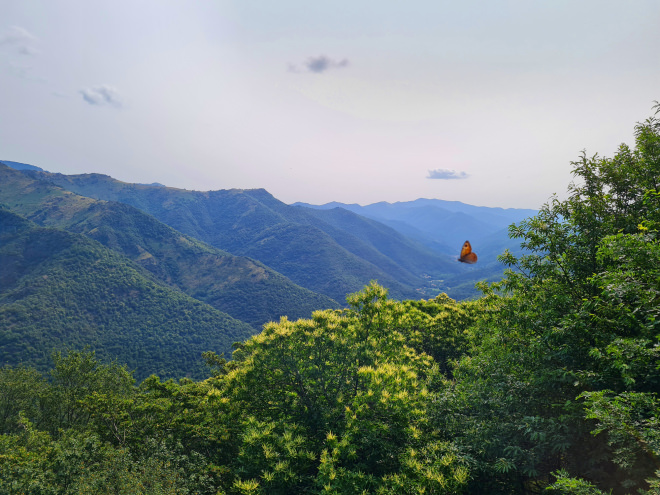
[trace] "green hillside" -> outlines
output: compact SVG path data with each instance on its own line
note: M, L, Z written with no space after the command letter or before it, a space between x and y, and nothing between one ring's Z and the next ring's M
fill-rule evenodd
M260 263L244 256L238 257L182 234L137 209L122 203L95 200L74 194L48 182L33 179L21 173L0 165L0 201L16 212L43 226L56 227L83 234L126 256L156 276L159 280L236 318L249 323L257 330L265 323L286 316L292 318L307 317L316 309L338 307L338 303L329 298L298 286L285 277Z
M42 369L50 364L51 353L56 350L89 346L104 358L115 358L135 370L138 379L154 373L164 376L199 376L203 373L200 353L209 350L230 354L232 343L246 339L254 332L253 328L201 302L160 284L145 271L126 258L81 235L48 228L42 228L5 209L0 210L0 364L28 363Z
M73 176L33 172L29 176L42 178L78 194L99 199L123 202L145 211L175 229L233 254L249 256L259 260L303 287L343 302L346 294L358 290L371 280L377 280L389 289L394 296L401 298L418 296L417 289L424 287L427 280L422 276L429 272L439 275L456 272L455 262L444 256L434 255L420 245L416 245L394 230L367 219L355 217L353 221L360 221L360 228L346 227L337 219L327 221L311 210L286 205L263 190L225 190L201 192L124 183L100 174L88 174ZM402 262L403 259L425 261L421 263ZM404 251L408 253L407 257L396 255Z
M434 275L456 273L458 269L454 259L438 254L401 234L394 229L380 222L340 208L323 211L316 209L292 207L283 203L264 190L248 190L249 195L293 222L305 225L313 225L332 237L333 240L350 252L392 274L405 283L413 285L418 284L420 274L427 273Z

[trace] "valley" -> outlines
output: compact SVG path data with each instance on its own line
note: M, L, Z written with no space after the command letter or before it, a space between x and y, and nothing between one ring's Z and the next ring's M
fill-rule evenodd
M475 283L480 280L494 281L502 277L502 269L495 257L507 248L517 251L514 244L502 240L508 222L520 220L532 210L511 211L429 200L392 204L380 203L363 207L335 203L319 206L283 203L264 190L191 191L156 185L129 184L101 174L67 176L16 162L0 163L0 203L3 213L2 284L0 292L0 315L6 323L0 346L3 365L25 362L44 368L53 349L86 346L103 349L100 355L119 359L135 369L139 378L154 373L170 377L186 371L200 377L200 362L193 366L188 354L209 350L230 357L233 344L259 332L264 324L286 318L293 320L310 317L315 310L344 308L347 296L376 280L396 299L429 299L443 292L459 300L476 297ZM100 336L119 342L143 342L146 330L160 334L162 348L180 348L180 332L196 334L197 345L178 349L181 356L165 359L171 363L184 358L187 366L157 367L143 357L155 351L151 348L137 354L124 350L137 344L108 344ZM97 296L76 288L78 283L92 276L95 281L85 282L92 292L105 283L104 294L130 294L136 302L147 296L151 304L137 304L143 313L123 323L118 311L122 298L92 304L85 298ZM28 245L45 245L56 235L66 236L70 243L87 247L74 250L81 257L79 265L64 261L59 250L34 252ZM469 234L479 248L479 264L468 266L456 262L455 241ZM140 289L114 287L113 277L124 269L133 274L122 279L140 280ZM173 316L156 325L172 309L204 319L204 325ZM57 290L51 285L50 270L65 274ZM103 261L90 262L88 252L101 253ZM145 295L156 289L162 302ZM459 220L463 230L446 227ZM36 286L32 281L42 272L45 277ZM14 346L20 341L27 345L22 352ZM201 328L216 328L206 337ZM456 216L480 217L469 222ZM22 230L13 230L13 224L25 225ZM47 319L49 312L63 316Z

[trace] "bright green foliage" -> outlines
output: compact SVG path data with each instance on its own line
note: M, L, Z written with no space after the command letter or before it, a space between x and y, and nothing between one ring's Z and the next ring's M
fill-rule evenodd
M454 493L467 483L468 473L463 457L448 444L440 441L442 435L428 421L427 408L434 398L428 386L437 381L438 369L431 357L412 348L408 343L423 345L422 333L437 330L437 326L423 326L419 313L415 318L416 326L403 318L407 308L403 304L387 299L386 291L375 283L349 297L349 310L315 312L311 320L283 321L266 326L263 332L238 348L221 383L233 405L244 411L244 432L241 436L240 459L240 490L256 490L260 493L292 493L315 488L325 493L405 493L412 486L428 484L432 493ZM430 452L447 453L442 462L431 457ZM249 480L258 485L246 485ZM442 312L438 307L432 313Z
M563 495L607 495L606 493L600 490L593 484L584 480L571 478L566 471L562 470L556 473L557 479L553 484L547 487L545 491L550 494Z
M55 366L46 380L32 369L5 367L0 375L0 384L15 400L14 404L3 402L6 435L0 438L0 493L379 493L460 493L470 481L469 463L464 454L430 420L429 409L445 382L433 358L417 349L439 345L442 327L436 316L447 321L446 341L456 345L447 352L457 356L466 348L467 313L452 301L441 298L418 305L425 311L388 299L386 290L374 283L349 299L349 310L316 312L312 319L269 324L261 334L240 345L229 363L211 352L203 356L214 369L213 377L199 383L186 378L178 382L151 377L136 387L131 374L122 366L101 364L90 350L54 355ZM30 379L32 393L20 384Z
M240 437L240 447L234 472L236 479L234 483L235 489L251 481L264 487L268 494L285 494L290 493L291 488L304 484L306 478L314 467L316 455L313 451L308 449L309 440L301 429L294 424L280 424L273 422L268 423L259 421L252 417L248 417L245 421Z
M346 423L341 434L327 433L326 446L321 455L321 464L316 482L322 493L346 494L351 493L378 493L387 494L414 493L461 493L469 478L468 469L463 455L448 442L439 441L443 433L435 431L427 421L427 406L432 397L426 388L420 390L416 374L406 367L384 365L377 368L368 367L361 370L364 381L369 384L366 391L358 394L347 411Z

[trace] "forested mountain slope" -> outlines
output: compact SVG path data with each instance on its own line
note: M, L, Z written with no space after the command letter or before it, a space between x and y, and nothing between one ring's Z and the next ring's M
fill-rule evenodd
M4 208L0 208L0 365L31 364L42 370L49 367L52 352L69 348L80 349L88 345L104 359L116 359L137 371L135 376L141 379L153 373L163 376L203 376L201 353L210 350L230 354L234 342L244 340L255 332L252 327L180 292L160 284L147 272L123 256L82 235L38 226Z
M316 309L337 307L338 303L331 299L298 286L285 277L260 263L246 257L235 256L180 233L137 209L123 203L95 200L72 193L46 181L35 180L19 172L0 165L0 202L40 225L60 228L85 235L126 256L153 274L159 280L236 318L249 323L258 331L264 323L286 316L292 318L307 317Z
M355 217L352 222L362 222L361 228L346 230L339 221L328 222L307 211L282 203L263 190L225 190L202 192L127 184L99 174L69 176L36 172L24 172L88 197L124 202L142 210L180 231L233 254L253 257L285 275L297 284L340 301L349 293L358 290L371 280L377 280L390 289L394 297L417 297L417 289L425 285L424 273L432 273L435 278L448 273L457 273L459 269L447 255L438 255L412 242L392 229L387 229L387 241L375 242L387 228L363 218ZM403 266L389 255L395 252L408 251L407 259L424 260L424 265L408 262Z
M300 216L309 221L310 217L317 219L317 223L326 231L341 242L345 242L349 247L351 240L355 246L348 248L354 252L361 253L361 244L365 250L370 247L379 251L385 257L412 274L425 273L435 277L460 272L460 268L455 262L455 255L451 253L437 253L382 223L341 208L322 210L307 208L298 208Z

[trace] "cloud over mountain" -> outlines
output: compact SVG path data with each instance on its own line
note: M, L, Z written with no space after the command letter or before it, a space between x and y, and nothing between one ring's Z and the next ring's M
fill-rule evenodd
M451 180L452 179L466 179L470 175L463 171L459 172L454 170L444 169L436 169L434 170L429 170L427 178L430 179Z

